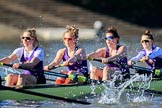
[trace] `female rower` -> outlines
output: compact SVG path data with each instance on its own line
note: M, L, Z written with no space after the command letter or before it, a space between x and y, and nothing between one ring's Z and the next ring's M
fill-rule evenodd
M12 69L13 68L18 69L20 68L27 69L29 70L23 70L25 71L21 74L20 75L16 74L9 74L7 75L6 86L12 86L17 85L17 86L21 85L25 85L38 84L36 83L41 84L46 83L46 82L43 69L43 65L44 53L43 49L39 47L39 43L37 38L36 31L35 29L28 29L20 36L23 47L20 47L14 50L12 54L7 57L2 58L0 61L1 62L8 64L16 60L17 58L19 61L19 63L13 63Z
M63 60L63 66L67 66L68 68L68 70L62 70L60 71L61 73L70 75L71 74L77 74L83 76L88 76L88 68L87 63L85 50L77 45L78 38L78 34L79 30L75 25L70 26L68 24L66 27L66 31L64 32L63 37L64 44L66 47L59 50L58 51L53 61L49 64L45 66L44 65L44 70L50 70L49 66L50 67L59 65ZM67 78L58 77L55 82L55 84L67 84L71 81Z
M162 68L162 50L161 48L154 45L154 39L152 33L148 30L147 30L143 33L145 34L142 34L141 38L141 42L143 49L140 51L139 52L136 56L132 58L128 61L128 65L131 65L137 62L141 61L145 61L148 65L150 69L156 69L154 68L158 69Z
M119 38L120 38L118 33L116 29L116 28L111 26L111 27L108 28L105 34L106 34L105 40L106 42L106 46L102 48L100 48L94 52L91 53L87 55L87 58L102 58L102 63L106 64L106 66L102 69L95 67L91 70L91 74L90 75L91 79L99 80L103 80L104 81L112 78L113 73L118 70L119 71L121 71L124 76L124 78L128 77L129 79L129 69L121 66L125 65L123 64L127 64L127 48L123 45L119 44Z

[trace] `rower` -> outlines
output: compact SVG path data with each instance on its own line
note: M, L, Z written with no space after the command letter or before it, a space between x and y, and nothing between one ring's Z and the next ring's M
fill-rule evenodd
M59 49L56 55L56 56L53 61L49 64L45 66L44 65L44 70L49 70L51 69L48 67L55 66L59 65L62 61L63 62L63 66L66 66L67 68L67 70L61 70L60 73L69 75L74 74L81 76L83 76L87 77L88 75L88 67L86 58L86 54L84 49L77 45L79 36L78 37L79 29L74 25L70 25L72 26L67 25L66 28L66 30L63 35L63 43L64 41L65 48ZM58 77L55 82L55 84L67 84L71 82L72 81L68 78L66 78Z
M107 81L105 80L110 80L112 79L112 75L117 71L121 72L124 79L129 78L129 68L125 67L121 67L122 65L126 65L127 63L127 49L125 45L120 44L119 39L120 41L120 37L118 33L116 28L112 26L111 26L106 30L105 41L105 47L100 48L96 50L97 51L91 53L87 55L87 58L91 57L92 58L102 58L102 63L106 65L102 70L100 67L93 67L90 74L91 79L98 80ZM108 63L110 62L115 62L121 65L121 66L114 64Z
M128 61L128 65L132 65L134 61L135 62L142 61L147 63L147 64L149 68L149 69L154 71L153 75L155 76L153 77L160 77L161 75L161 71L160 71L162 68L162 49L154 44L154 39L152 33L148 30L147 30L142 34L141 38L141 42L143 49L139 51L139 52L136 56L132 58Z

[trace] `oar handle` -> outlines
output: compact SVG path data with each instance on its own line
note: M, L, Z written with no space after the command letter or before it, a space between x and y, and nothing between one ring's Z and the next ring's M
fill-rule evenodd
M49 71L50 70L54 69L65 66L62 64L61 64L57 66L48 66Z
M102 59L93 59L93 61L102 62Z
M102 62L102 60L101 59L97 59L90 57L88 57L88 60L91 61L95 61Z
M89 62L90 61L94 61L101 62L102 64L102 59L97 59L90 57L88 57ZM119 64L117 62L109 61L108 60L107 64L111 64L119 66Z

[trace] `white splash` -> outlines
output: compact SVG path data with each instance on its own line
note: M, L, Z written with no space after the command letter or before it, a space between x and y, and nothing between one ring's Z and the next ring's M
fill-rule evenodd
M136 94L132 97L132 95L126 94L125 99L126 97L127 102L144 102L148 101L148 98L144 96L144 90L148 89L150 87L151 77L153 76L149 76L136 74L134 75L128 80L124 82L119 85L116 85L115 82L117 80L119 76L114 76L113 80L108 83L103 84L103 85L105 88L104 92L101 95L101 99L100 97L99 103L104 104L118 104L120 103L120 99L123 94L125 93L126 89L129 85L130 88L129 91L134 90L134 88L135 86L137 90ZM141 82L139 83L134 83L136 82ZM122 100L123 102L123 97ZM130 91L129 93L131 93Z

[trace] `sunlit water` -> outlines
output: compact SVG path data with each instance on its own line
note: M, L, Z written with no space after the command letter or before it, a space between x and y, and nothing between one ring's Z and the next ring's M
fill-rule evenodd
M30 107L34 107L45 108L43 107L49 108L53 107L58 108L138 108L136 107L143 108L158 108L162 107L162 97L151 94L145 94L140 92L140 94L133 94L127 93L123 90L127 85L131 84L131 81L126 83L119 88L115 92L116 88L111 88L110 83L107 85L105 85L107 88L102 94L89 97L86 97L82 100L85 100L93 104L88 105L84 105L72 103L68 103L63 101L55 100L35 101L19 101L19 102L12 100L5 100L0 102L0 106L6 108L18 107L25 108ZM45 65L52 61L54 56L56 55L57 50L64 47L64 44L62 44L62 41L58 42L54 41L50 42L41 41L41 47L43 47L45 51ZM121 42L126 45L127 45L128 49L128 58L130 58L135 55L137 51L142 47L139 43L140 39L141 38L136 36L136 38L130 38L130 36L124 36L126 37L121 37ZM20 46L19 41L6 42L2 41L0 47L1 51L0 58L10 54L14 49ZM92 41L84 41L79 42L79 45L85 48L87 54L95 50L100 47L105 46L105 42L98 42L94 40L90 40ZM100 63L97 62L93 62L89 64L91 69L92 66L98 66L102 67L104 66ZM160 38L158 36L158 40L159 38L157 45L162 46ZM92 95L93 93L93 89L96 87L92 85ZM7 72L5 73L0 73L3 77ZM56 72L62 68L59 68L55 70ZM105 94L104 93L107 93L107 95ZM12 70L13 69L9 70L12 71Z

